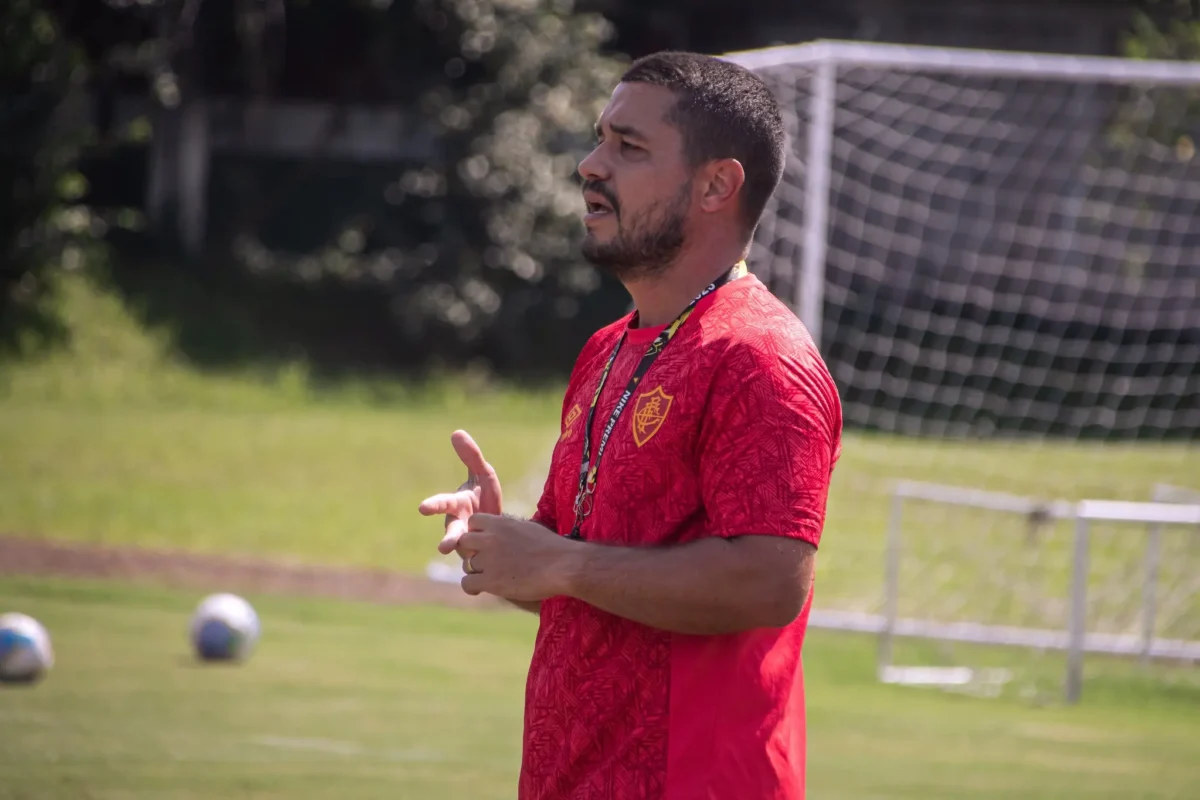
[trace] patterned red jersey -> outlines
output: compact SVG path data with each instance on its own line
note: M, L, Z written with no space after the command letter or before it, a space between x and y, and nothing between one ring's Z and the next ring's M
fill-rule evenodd
M612 799L627 800L796 800L804 797L806 741L801 653L812 593L798 618L789 627L715 636L678 635L624 619L570 597L544 600L527 684L524 746L518 795L522 800ZM584 540L622 546L679 544L703 537L767 534L820 542L832 469L840 453L841 407L834 383L802 323L754 276L746 275L705 296L643 378L611 436L599 470L594 507L581 528ZM608 418L648 346L663 328L632 329L632 314L593 335L578 358L564 400L560 436L535 520L566 536L572 529L587 412L604 366L623 332L628 333L598 403L592 434L593 454Z

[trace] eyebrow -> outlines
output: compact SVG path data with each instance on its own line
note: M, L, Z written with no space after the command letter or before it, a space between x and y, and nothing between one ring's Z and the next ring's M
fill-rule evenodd
M618 124L610 124L609 126L612 131L627 138L631 138L646 141L647 139L646 135L634 127ZM598 138L602 136L600 124L596 123L594 126L595 133Z

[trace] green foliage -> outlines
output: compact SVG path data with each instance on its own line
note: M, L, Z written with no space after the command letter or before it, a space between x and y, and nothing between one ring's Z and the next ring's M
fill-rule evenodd
M1122 42L1124 54L1131 58L1194 61L1200 58L1200 8L1195 0L1147 0L1147 6L1150 11L1140 10L1136 12L1130 30Z
M368 21L356 24L369 67L353 67L366 75L402 70L404 86L392 87L394 102L419 116L417 137L433 141L433 157L405 168L378 191L381 208L353 213L323 246L291 256L268 243L260 230L241 230L229 241L235 255L258 275L319 287L325 311L337 304L360 325L368 318L382 340L401 341L412 361L462 364L479 358L496 368L553 372L569 366L588 334L624 311L625 296L579 257L582 203L574 170L590 144L593 124L622 72L623 60L602 53L611 28L600 15L574 12L571 0L419 0L407 4L361 3L338 10ZM330 8L313 6L288 9L294 21L304 15L329 16ZM317 226L332 216L330 197L309 213ZM283 214L285 237L296 239L296 218ZM339 179L341 186L369 184L361 175ZM349 90L345 99L354 102L358 90Z
M71 346L0 373L0 529L67 539L273 556L317 563L381 564L418 573L435 554L440 522L415 514L421 498L461 482L462 466L449 446L448 435L457 428L471 430L504 480L506 502L513 513L528 513L543 489L549 455L559 432L560 386L534 392L472 380L443 380L415 386L398 380L319 382L298 363L275 371L207 372L175 359L165 330L144 328L121 298L73 275L62 282L60 314L72 327ZM1044 497L1149 500L1155 482L1195 486L1200 475L1200 449L1185 443L1129 445L1003 441L949 441L848 432L833 482L818 572L821 603L848 609L877 596L892 489L897 477ZM965 531L985 531L983 519L957 516ZM975 560L958 577L976 575Z
M497 335L504 337L509 351L521 348L520 335L531 336L527 314L567 321L577 314L580 296L599 287L598 275L578 258L580 198L573 172L605 100L619 78L619 63L598 53L609 29L599 16L571 14L571 3L560 0L420 0L416 16L430 28L444 57L447 76L476 74L470 83L454 79L427 92L421 103L426 114L439 122L443 163L407 173L400 181L405 191L443 201L448 212L435 237L422 249L427 258L456 266L452 280L432 277L407 298L401 309L405 319L453 326L463 339Z
M3 302L36 316L35 324L23 317L13 330L50 332L45 270L52 264L82 264L81 250L64 250L119 226L122 210L83 206L144 192L140 167L127 159L134 148L92 148L85 159L57 130L87 133L77 123L52 129L50 120L71 91L88 83L102 101L119 76L124 92L141 85L150 100L168 108L155 120L156 134L170 136L171 107L205 92L246 97L303 98L340 106L387 104L412 115L412 137L431 143L431 157L389 168L324 161L317 142L311 158L295 162L219 157L212 163L206 290L245 310L272 348L297 349L338 369L461 366L482 360L487 367L556 376L569 367L588 334L624 310L626 298L614 281L606 284L578 255L581 204L574 172L588 145L592 124L620 75L621 60L602 53L611 28L598 14L575 13L572 0L319 0L283 5L209 0L184 4L20 0L0 10L0 59L6 99L0 102L0 180L15 187L0 209ZM203 331L181 317L179 351L204 359L220 351L231 365L255 350L227 330ZM125 292L139 295L152 323L179 311L171 301L148 290L132 249L113 259L111 274ZM172 215L169 204L153 238L170 248ZM297 196L314 196L313 209L297 213ZM322 50L332 54L318 70L310 64ZM110 244L148 243L126 235ZM328 191L330 183L342 188L341 202ZM300 240L300 246L281 246L280 238ZM280 67L285 36L288 70ZM353 40L353 51L334 47ZM5 323L19 317L6 309Z
M56 121L69 92L77 60L39 0L13 0L0 5L0 186L5 187L0 193L0 353L19 351L60 338L64 330L47 307L49 296L47 274L73 240L84 241L91 232L91 218L84 210L71 206L85 191L83 179L73 171L74 147ZM68 262L79 261L78 250L68 253Z
M1112 130L1114 141L1129 148L1137 135L1175 149L1179 161L1188 161L1194 156L1195 148L1191 133L1195 122L1200 116L1200 93L1193 87L1164 89L1152 87L1133 86L1128 90L1130 96L1121 106ZM1122 38L1121 49L1124 56L1136 59L1194 61L1200 59L1200 4L1195 0L1147 0L1146 9L1135 12L1129 29Z

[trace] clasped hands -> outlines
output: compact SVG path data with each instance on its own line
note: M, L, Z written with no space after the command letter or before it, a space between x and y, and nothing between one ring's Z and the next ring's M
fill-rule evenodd
M425 499L418 508L423 516L445 515L445 533L437 549L443 554L457 552L464 562L465 574L460 583L465 593L475 596L485 592L511 601L538 601L564 593L572 562L579 548L577 544L535 522L502 516L502 490L498 476L470 435L460 429L451 436L452 447L469 472L467 481L454 492L438 494Z

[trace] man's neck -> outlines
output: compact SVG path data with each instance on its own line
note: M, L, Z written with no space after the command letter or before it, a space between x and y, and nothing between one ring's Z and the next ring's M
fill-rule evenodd
M732 251L721 259L710 257L703 260L685 257L654 278L626 283L625 287L633 300L637 313L637 327L642 328L658 327L672 322L704 288L721 276L742 258L740 253Z

